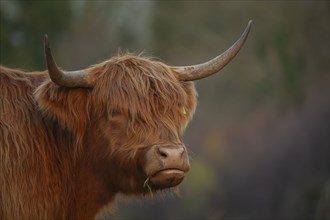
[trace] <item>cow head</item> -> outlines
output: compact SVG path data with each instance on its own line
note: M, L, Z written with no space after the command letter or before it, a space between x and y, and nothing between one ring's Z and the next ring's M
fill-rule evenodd
M182 135L187 124L195 111L196 103L196 92L192 81L207 77L219 71L236 55L243 45L250 30L251 20L242 35L242 36L224 53L207 62L198 65L179 67L169 66L142 56L122 55L86 69L78 71L64 71L57 67L50 49L47 36L45 38L45 53L48 70L51 81L49 80L39 87L35 94L40 108L48 116L55 120L65 128L76 135L77 145L84 149L75 150L92 152L93 164L100 163L99 170L109 174L105 180L115 192L134 193L143 193L155 190L173 187L182 182L185 174L189 169L189 163L187 150L183 143Z

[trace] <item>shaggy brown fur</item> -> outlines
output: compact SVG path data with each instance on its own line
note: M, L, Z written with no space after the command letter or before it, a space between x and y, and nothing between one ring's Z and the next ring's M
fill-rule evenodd
M177 81L176 72L164 64L144 57L126 55L116 57L87 69L96 82L93 89L59 87L50 80L47 71L29 73L0 66L0 219L92 219L102 207L114 200L116 193L143 195L150 190L142 186L147 178L142 169L145 165L145 152L154 144L175 145L182 144L182 134L195 109L196 95L193 83Z

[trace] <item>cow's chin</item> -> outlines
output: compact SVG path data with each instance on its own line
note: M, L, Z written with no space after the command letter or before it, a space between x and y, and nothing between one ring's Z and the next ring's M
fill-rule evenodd
M173 187L177 186L179 184L183 181L185 173L184 171L177 169L166 169L157 172L151 176L150 175L149 180L155 188L162 189Z

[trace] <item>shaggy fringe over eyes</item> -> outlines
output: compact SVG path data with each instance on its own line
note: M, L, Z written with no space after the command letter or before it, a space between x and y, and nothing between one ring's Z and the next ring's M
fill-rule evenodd
M146 58L128 54L113 58L110 60L90 68L90 72L98 78L94 90L95 100L105 106L109 116L117 113L122 114L129 118L133 130L135 122L139 124L146 130L157 129L162 126L170 130L182 130L182 123L191 117L195 109L195 98L196 94L192 83L187 83L179 82L171 69L163 63ZM183 114L182 109L189 111Z

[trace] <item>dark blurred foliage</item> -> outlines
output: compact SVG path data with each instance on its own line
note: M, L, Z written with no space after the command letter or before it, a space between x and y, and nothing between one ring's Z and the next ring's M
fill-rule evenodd
M1 32L0 36L1 44L1 63L11 66L20 66L31 70L43 64L43 58L42 47L36 45L43 45L43 36L47 33L54 38L57 38L66 28L68 23L67 21L70 14L69 1L5 1L1 0L1 12L0 16L1 20L1 24L0 28Z
M0 0L0 38L0 62L4 65L29 70L45 70L43 55L43 35L48 33L58 64L65 69L80 69L109 58L121 51L143 52L172 65L187 65L202 62L217 55L229 47L240 35L249 19L253 19L253 27L245 46L235 59L217 75L195 82L199 95L199 104L196 113L185 134L185 141L190 153L192 167L178 193L165 192L161 195L143 199L120 199L117 212L111 217L118 219L310 219L330 219L329 132L329 1L45 1L18 1ZM111 215L104 214L104 218L109 219Z

